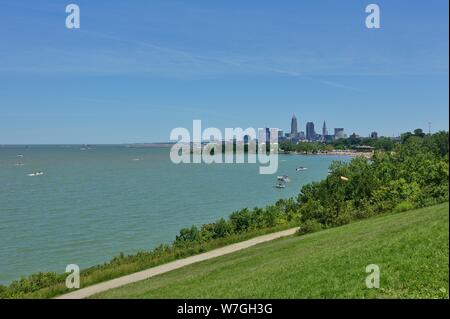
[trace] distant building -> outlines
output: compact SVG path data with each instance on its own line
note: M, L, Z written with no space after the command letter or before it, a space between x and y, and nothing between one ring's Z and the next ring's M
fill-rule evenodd
M305 140L306 139L305 132L304 131L300 131L298 134L299 138L299 140Z
M269 139L267 139L267 134L266 129L260 128L258 131L258 143L264 143L269 141Z
M284 134L283 130L279 129L278 132L278 140L284 140Z
M374 132L371 133L370 137L373 139L377 139L378 137L378 133L374 131Z
M324 137L328 135L328 131L326 126L326 122L324 120L322 131L322 136Z
M335 128L334 131L335 139L338 139L345 138L344 129L345 128Z
M294 136L298 133L298 130L297 119L295 115L294 114L291 120L291 135L295 135Z
M278 143L279 136L279 132L278 128L271 128L270 127L269 138L270 143Z
M334 135L324 135L326 136L322 136L322 140L327 143L331 143L334 139Z
M315 130L314 127L314 123L312 122L308 122L306 125L306 139L310 141L311 141L315 140L316 136Z

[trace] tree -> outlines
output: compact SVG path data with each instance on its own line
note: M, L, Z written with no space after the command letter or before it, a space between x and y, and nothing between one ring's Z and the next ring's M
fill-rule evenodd
M230 224L222 218L221 218L214 224L213 231L214 233L213 238L222 238L232 234L232 228Z
M414 135L418 137L424 137L425 135L425 134L422 129L419 128L414 130Z
M184 228L180 230L180 234L176 236L175 243L197 242L201 240L200 232L196 226L195 225L190 228Z
M414 135L410 132L406 132L406 133L401 134L401 143L404 143L412 136Z

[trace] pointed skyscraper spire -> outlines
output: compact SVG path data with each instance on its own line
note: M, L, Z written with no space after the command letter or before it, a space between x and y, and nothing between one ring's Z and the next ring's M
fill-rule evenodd
M296 114L293 114L291 122L291 135L296 135L298 132L297 119L295 115Z
M322 131L322 135L324 136L328 135L327 126L326 128L326 123L324 120Z

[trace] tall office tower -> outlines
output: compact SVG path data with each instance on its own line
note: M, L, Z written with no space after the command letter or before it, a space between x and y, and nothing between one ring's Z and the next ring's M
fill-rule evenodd
M324 121L322 131L322 135L324 139L328 134L327 128L326 126L326 122Z
M315 140L315 136L314 123L312 122L308 122L306 125L306 139L310 141L311 141Z
M295 136L298 132L297 119L295 115L293 115L291 122L291 136Z
M344 128L335 128L334 131L335 139L340 139L345 137L344 132Z

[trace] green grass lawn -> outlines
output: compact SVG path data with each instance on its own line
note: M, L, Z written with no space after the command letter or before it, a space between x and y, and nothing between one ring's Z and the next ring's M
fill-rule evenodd
M304 236L293 236L258 245L238 252L188 266L156 277L99 294L93 297L104 298L449 298L449 292L449 207L446 203L437 206L395 214L389 214ZM366 273L365 269L368 264L377 264L381 270L380 289L368 289L365 284Z

